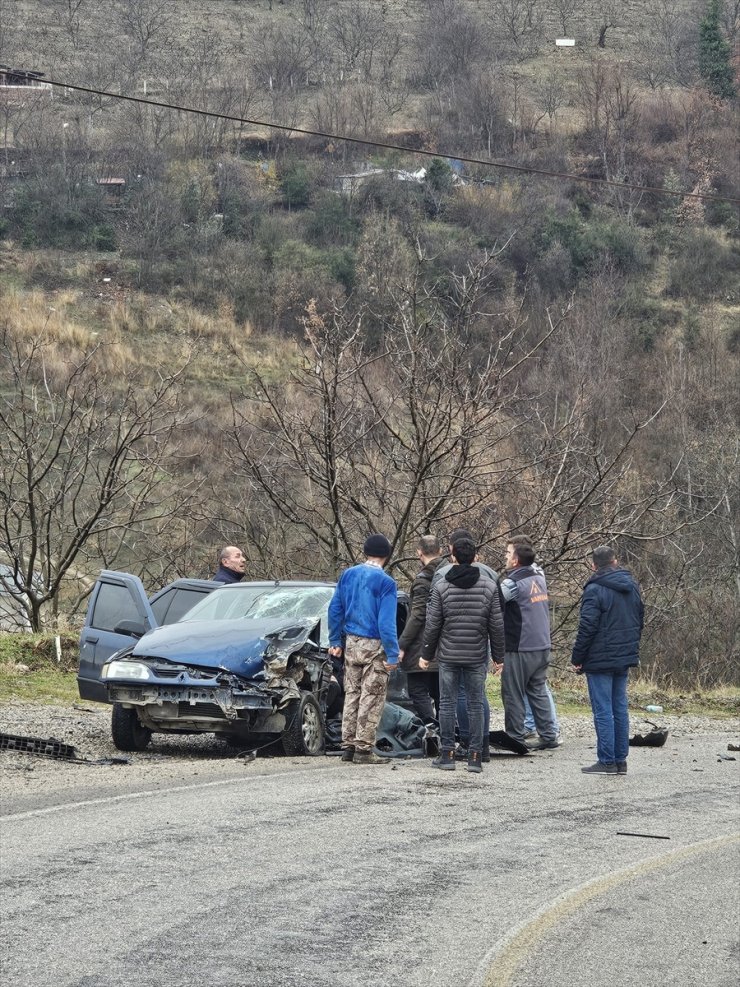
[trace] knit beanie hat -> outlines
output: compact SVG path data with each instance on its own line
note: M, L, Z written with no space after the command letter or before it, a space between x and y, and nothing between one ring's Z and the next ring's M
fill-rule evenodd
M363 547L363 551L366 556L376 558L389 558L392 550L390 543L386 537L380 534L373 534L368 537L365 542Z

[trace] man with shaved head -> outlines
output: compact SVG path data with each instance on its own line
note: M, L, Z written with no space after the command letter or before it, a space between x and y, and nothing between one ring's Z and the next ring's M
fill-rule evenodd
M237 583L243 579L245 574L246 559L241 549L235 546L226 546L220 551L218 569L213 578L213 581L226 584Z

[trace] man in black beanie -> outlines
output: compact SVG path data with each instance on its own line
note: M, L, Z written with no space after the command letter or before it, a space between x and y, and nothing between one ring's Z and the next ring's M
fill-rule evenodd
M388 760L373 752L377 730L384 709L389 673L399 662L399 649L397 635L397 585L383 568L392 551L389 541L383 535L375 534L367 538L364 544L365 562L345 570L339 578L329 609L329 654L338 657L344 652L344 674L345 696L342 724L343 761L359 764L388 764Z

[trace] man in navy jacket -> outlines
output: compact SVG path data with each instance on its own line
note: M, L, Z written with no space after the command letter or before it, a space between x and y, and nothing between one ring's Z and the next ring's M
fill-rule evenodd
M639 646L644 620L644 608L638 584L627 570L619 567L614 550L608 546L600 546L591 553L593 574L586 582L581 602L580 620L571 660L577 672L586 673L597 738L597 763L581 769L584 773L625 774L627 770L629 731L627 696L628 668L639 665Z

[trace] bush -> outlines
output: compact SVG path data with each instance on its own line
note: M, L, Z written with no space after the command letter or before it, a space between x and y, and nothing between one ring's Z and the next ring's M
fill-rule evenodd
M573 267L577 274L588 273L610 262L618 272L625 274L637 272L645 266L646 258L639 230L619 219L596 212L585 220L577 211L571 211L563 217L551 216L546 222L541 238L543 255L554 243L559 242L569 251Z
M93 227L90 236L90 245L97 250L107 252L112 252L117 249L115 229L109 224L101 224Z
M722 298L731 300L740 296L739 260L738 251L727 246L717 236L703 230L687 230L679 242L679 253L672 263L666 288L667 296L701 300Z
M281 176L280 187L285 205L289 208L304 208L308 206L311 200L313 185L313 177L306 163L298 161L288 166Z

